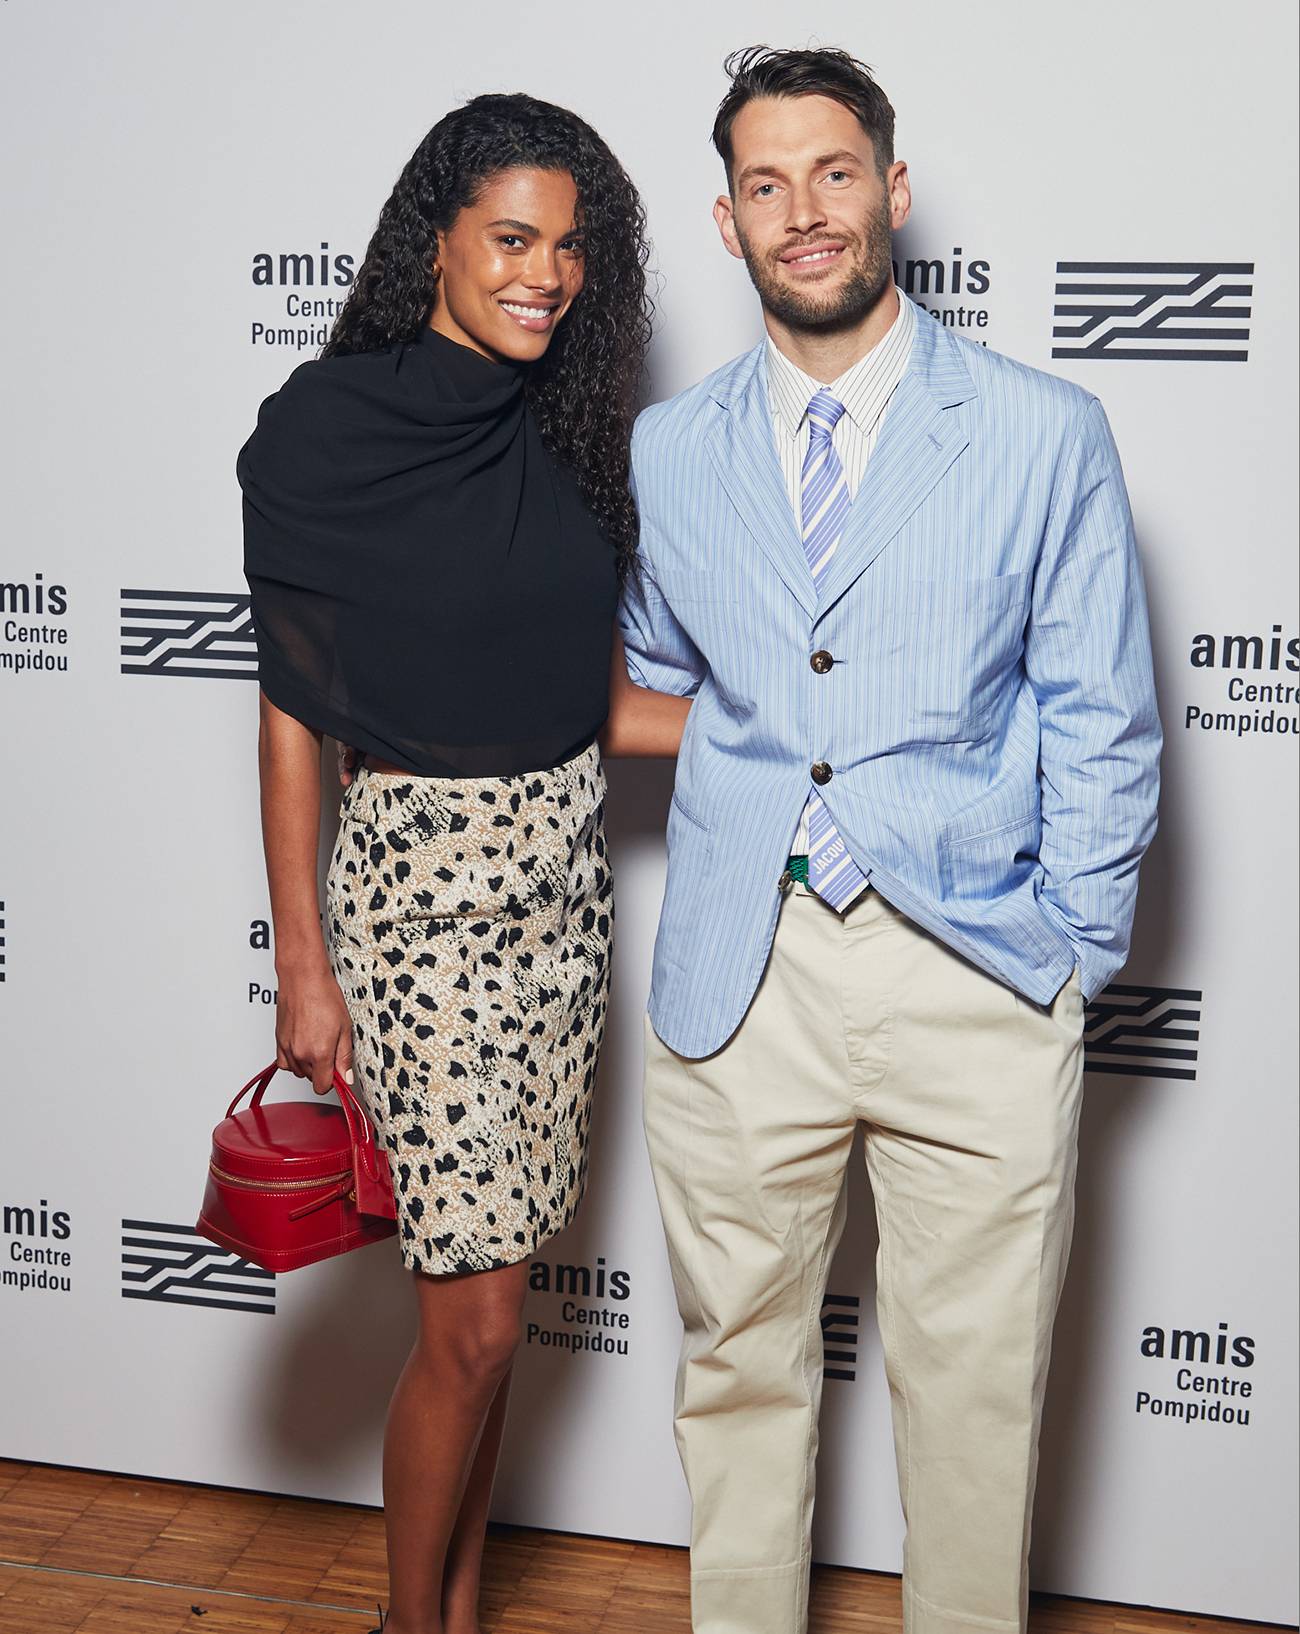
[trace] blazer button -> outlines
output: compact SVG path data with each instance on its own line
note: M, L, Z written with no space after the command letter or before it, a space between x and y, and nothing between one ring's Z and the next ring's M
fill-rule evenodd
M829 782L833 775L833 770L828 763L820 761L813 764L811 768L811 776L814 782L819 785L823 785Z
M824 674L830 670L835 662L833 657L827 650L818 650L811 655L810 662L812 670L819 674Z

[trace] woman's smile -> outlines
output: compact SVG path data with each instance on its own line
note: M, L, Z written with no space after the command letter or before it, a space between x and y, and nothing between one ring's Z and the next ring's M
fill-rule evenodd
M499 296L497 302L513 321L530 333L545 334L553 328L561 304L557 301L525 301Z

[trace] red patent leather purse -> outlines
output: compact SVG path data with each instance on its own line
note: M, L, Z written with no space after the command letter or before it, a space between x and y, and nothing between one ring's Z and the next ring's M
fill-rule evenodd
M332 1081L340 1103L296 1101L263 1104L264 1093L278 1066L271 1064L242 1087L215 1128L205 1194L196 1229L201 1234L269 1271L283 1271L316 1262L396 1233L396 1209L386 1154L377 1147L372 1123L337 1070ZM254 1092L247 1108L235 1111L250 1089Z

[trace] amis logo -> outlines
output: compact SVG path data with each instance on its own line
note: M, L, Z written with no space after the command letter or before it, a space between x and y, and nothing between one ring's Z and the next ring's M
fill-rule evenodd
M1275 622L1267 636L1256 634L1225 634L1217 636L1208 632L1197 633L1192 638L1188 662L1194 670L1210 669L1300 672L1300 637L1284 638L1282 625Z
M331 322L339 315L346 301L346 293L355 280L355 258L351 253L333 251L328 241L321 241L318 251L256 252L251 259L251 283L258 292L274 291L276 298L269 313L260 296L257 315L250 320L250 343L298 351L321 348L327 340Z
M0 583L0 670L16 674L28 671L68 671L69 628L62 621L68 610L68 591L64 584L46 583L43 573L37 572L29 580Z
M0 1286L18 1291L71 1292L72 1251L67 1245L72 1235L70 1212L54 1208L42 1197L37 1206L6 1203L0 1211L0 1225L8 1241L0 1274Z
M272 928L269 920L256 919L249 922L248 945L252 950L265 952L270 951L272 944ZM278 989L259 980L250 980L247 984L247 1003L274 1006L278 1000ZM322 929L324 924L322 915Z
M1228 1364L1240 1369L1251 1368L1255 1362L1256 1343L1252 1337L1242 1335L1232 1336L1227 1321L1219 1321L1214 1336L1208 1331L1147 1326L1141 1331L1140 1352L1145 1357L1221 1367Z
M1191 638L1188 662L1193 672L1228 672L1217 698L1202 698L1184 704L1184 729L1241 737L1265 735L1277 740L1300 733L1300 686L1295 681L1274 678L1300 672L1300 636L1285 637L1283 624L1274 622L1267 634L1196 633Z
M989 260L968 258L961 246L954 246L945 259L907 258L893 261L895 283L943 326L964 330L980 330L988 326L989 310L981 304L966 304L962 296L987 296L991 284Z
M1247 361L1254 263L1108 262L1058 262L1051 357L1099 360L1237 362Z
M602 1256L593 1265L562 1265L539 1260L531 1262L528 1287L533 1294L553 1295L559 1301L543 1307L549 1314L542 1319L526 1321L523 1340L527 1345L579 1355L592 1353L622 1358L630 1354L632 1319L629 1311L622 1306L631 1298L631 1279L628 1271L609 1268Z
M629 1271L608 1269L604 1257L598 1257L594 1266L554 1264L539 1259L530 1265L529 1287L532 1292L555 1294L572 1298L623 1301L629 1300L631 1291Z
M277 286L298 288L309 287L350 286L354 280L354 257L349 253L332 252L328 241L322 241L318 251L304 252L260 252L252 255L251 280L255 287Z
M0 583L0 614L38 617L61 616L67 612L67 588L60 584L45 584L43 573L37 572L30 582L14 582Z
M1136 1392L1134 1411L1139 1415L1173 1421L1187 1427L1206 1425L1249 1427L1252 1409L1248 1404L1256 1391L1253 1380L1241 1376L1256 1363L1256 1344L1253 1336L1231 1333L1229 1322L1219 1321L1215 1331L1148 1326L1142 1329L1139 1348L1142 1358L1171 1364L1172 1372L1166 1375L1168 1396L1144 1388Z
M71 1235L70 1212L51 1209L47 1199L41 1198L37 1207L5 1203L0 1214L4 1234L45 1240L66 1241Z

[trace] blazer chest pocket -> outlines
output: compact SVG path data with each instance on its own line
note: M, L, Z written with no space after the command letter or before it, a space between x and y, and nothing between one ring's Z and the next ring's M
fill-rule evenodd
M913 720L931 741L966 741L981 737L1007 690L1008 679L1019 670L1028 606L1030 574L1020 573L977 579L908 580L898 588L902 667L901 692Z

